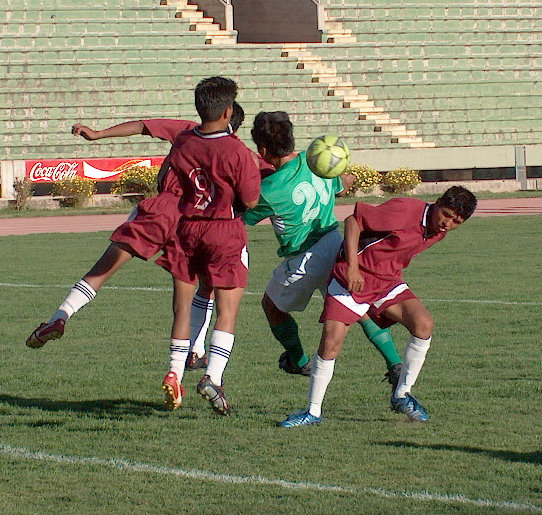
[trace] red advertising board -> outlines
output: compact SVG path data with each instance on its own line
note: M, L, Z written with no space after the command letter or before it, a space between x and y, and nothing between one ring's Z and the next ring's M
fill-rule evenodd
M110 158L88 159L66 159L26 160L26 176L30 181L38 183L44 183L53 182L67 178L78 176L98 181L103 181L114 182L120 177L121 173L135 166L144 166L149 167L155 165L160 165L165 157L142 157L138 158Z

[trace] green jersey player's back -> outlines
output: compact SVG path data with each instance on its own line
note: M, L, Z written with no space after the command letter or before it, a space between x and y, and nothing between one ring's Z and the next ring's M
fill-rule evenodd
M277 252L279 256L284 257L306 251L324 235L339 226L334 214L335 195L343 189L340 177L333 179L322 179L311 172L306 163L305 152L300 152L297 157L281 166L276 172L262 180L261 187L261 196L257 207L246 212L243 219L250 225L254 225L269 216L280 246Z

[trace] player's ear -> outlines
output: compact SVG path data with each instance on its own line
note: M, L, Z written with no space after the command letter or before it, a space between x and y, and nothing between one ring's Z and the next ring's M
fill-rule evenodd
M223 113L222 118L225 119L229 120L231 117L233 113L233 106L228 106Z

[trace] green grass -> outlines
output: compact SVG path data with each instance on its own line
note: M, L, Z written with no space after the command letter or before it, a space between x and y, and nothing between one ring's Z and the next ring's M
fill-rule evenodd
M156 265L135 260L124 267L98 296L69 322L65 336L39 350L26 349L24 341L38 323L50 317L73 283L81 277L106 248L108 233L13 236L0 237L2 325L0 383L0 512L5 513L342 513L480 513L509 512L526 504L542 507L541 358L542 307L540 249L542 226L540 216L474 218L430 250L415 259L405 275L411 287L425 302L437 321L432 345L415 391L432 416L428 425L413 424L388 409L389 386L382 382L384 363L356 326L349 333L324 403L324 420L321 426L284 430L275 425L292 411L305 406L309 378L287 375L276 368L281 350L268 329L259 301L269 275L278 260L271 227L250 228L251 271L249 287L240 312L235 349L225 377L232 416L218 417L194 391L201 374L187 371L184 382L189 392L179 412L164 412L160 384L167 369L171 294L170 276ZM306 311L296 317L308 352L314 352L319 341L321 300L315 297ZM403 349L407 332L398 327L392 328L399 348ZM321 490L304 482L344 488ZM202 477L189 476L181 471L202 471Z

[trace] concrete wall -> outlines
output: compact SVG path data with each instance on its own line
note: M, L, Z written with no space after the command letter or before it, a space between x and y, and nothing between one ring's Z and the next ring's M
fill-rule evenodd
M401 167L407 167L419 170L443 170L479 168L502 168L515 166L515 146L511 145L496 146L483 147L460 147L440 148L384 150L353 151L350 159L354 163L370 165L380 171L389 171ZM526 166L542 166L542 145L530 145L525 147L526 151Z
M238 31L238 43L270 43L293 42L321 42L321 33L318 29L318 19L319 3L312 0L233 0L234 29Z
M219 23L222 30L233 30L233 8L231 4L231 0L197 0L198 8L203 11L206 17L214 18L215 23Z

